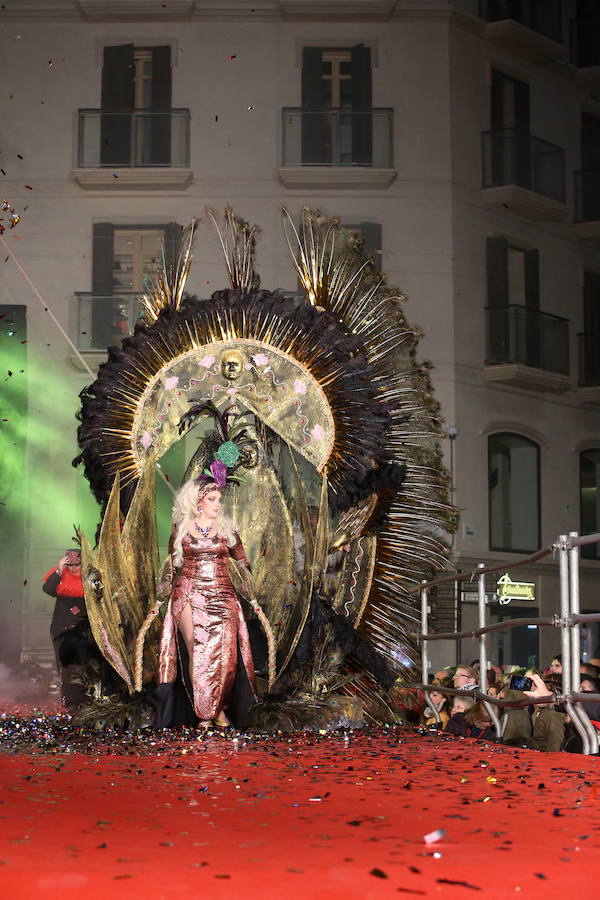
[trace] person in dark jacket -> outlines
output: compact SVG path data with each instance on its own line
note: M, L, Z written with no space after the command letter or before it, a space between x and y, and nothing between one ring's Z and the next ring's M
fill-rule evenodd
M61 699L68 711L73 712L87 700L85 688L78 680L81 666L94 656L94 647L89 635L89 623L86 611L81 573L81 563L79 551L71 550L44 576L43 591L56 599L50 630L50 634L54 648L57 667L61 682Z

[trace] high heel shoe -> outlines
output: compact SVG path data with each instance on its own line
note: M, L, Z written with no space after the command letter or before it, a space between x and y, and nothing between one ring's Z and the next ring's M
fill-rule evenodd
M228 718L222 710L217 717L212 721L217 728L224 729L231 726L231 724Z

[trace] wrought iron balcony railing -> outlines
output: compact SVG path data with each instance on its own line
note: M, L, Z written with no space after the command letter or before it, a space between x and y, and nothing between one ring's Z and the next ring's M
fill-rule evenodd
M515 304L511 304L505 307L486 309L486 365L519 364L549 372L565 375L569 375L569 320L564 318Z
M480 0L479 7L479 14L481 18L488 22L507 20L512 20L533 30L559 43L562 39L561 0Z
M600 169L598 170L582 170L574 172L575 200L575 221L579 223L593 221L595 222L600 221Z
M561 202L565 202L565 151L561 148L533 136L527 132L516 128L508 128L503 130L482 132L483 188L510 185L516 185Z
M165 110L141 109L127 111L96 109L79 109L78 114L78 168L116 167L159 167L190 168L190 109L169 109Z
M372 108L361 111L346 109L308 110L297 108L282 108L282 166L287 167L310 166L366 166L385 169L393 167L393 110L389 108Z

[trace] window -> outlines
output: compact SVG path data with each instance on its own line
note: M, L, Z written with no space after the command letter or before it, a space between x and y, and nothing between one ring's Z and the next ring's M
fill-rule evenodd
M512 304L522 305L532 309L538 309L540 296L539 285L539 251L535 249L525 249L509 242L505 237L489 237L487 241L487 296L489 308L502 308Z
M119 228L114 230L113 243L113 294L134 293L138 294L144 291L149 277L156 269L162 258L162 246L164 235L164 229L139 229Z
M480 0L480 16L490 22L511 19L558 42L562 41L562 21L561 0Z
M600 273L591 271L584 271L583 309L583 332L579 336L580 343L579 348L580 357L579 362L579 385L591 386L600 385Z
M575 175L576 181L576 221L600 221L600 117L587 112L582 112L580 133L581 155L581 171ZM598 29L600 33L600 13L598 19Z
M571 48L572 61L579 67L584 68L600 65L600 0L576 0L576 19L572 21Z
M178 250L181 228L178 224L115 226L111 223L96 223L93 229L93 266L91 294L79 294L79 345L84 349L105 349L116 344L131 331L142 309L136 299L145 289L148 276L162 263L163 241L167 259L174 258Z
M530 150L530 112L529 85L498 70L493 70L491 89L491 171L490 176L492 185L498 185L514 183L529 188L531 175Z
M580 534L586 534L596 533L600 531L600 449L584 450L580 455ZM596 544L582 547L581 552L582 557L590 559L600 559L600 545Z
M136 48L131 44L105 47L103 60L101 106L106 112L101 119L101 164L114 166L169 165L171 161L171 50L169 45L149 48Z
M487 240L488 327L487 332L486 363L497 364L518 362L535 367L540 366L541 321L539 315L539 251L535 249L525 249L511 244L504 237L494 237Z
M331 48L305 47L303 51L302 85L302 165L372 165L372 84L370 48L360 44L351 48Z
M503 551L530 552L537 550L540 544L540 499L539 446L534 442L518 434L501 433L490 436L488 446L489 482L489 515L490 549Z

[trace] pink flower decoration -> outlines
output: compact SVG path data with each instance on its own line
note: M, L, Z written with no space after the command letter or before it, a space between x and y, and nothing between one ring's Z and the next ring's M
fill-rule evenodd
M178 376L169 376L165 381L165 387L168 391L174 388L178 385L179 381Z
M325 433L324 430L319 423L312 428L310 432L312 436L316 441L322 439Z
M307 387L306 382L300 379L296 379L294 382L294 391L299 394L305 395L307 392Z
M151 434L147 431L145 431L140 438L140 442L141 446L147 449L152 445L152 438Z
M234 387L230 387L226 392L228 396L235 396L237 393L237 389Z
M226 485L228 470L226 465L219 459L216 459L210 466L210 470L213 476L215 482L218 486L223 487Z
M257 366L264 366L268 364L269 360L267 355L263 353L260 353L252 355L252 359Z
M215 362L215 356L208 355L203 357L200 361L200 365L207 369Z

